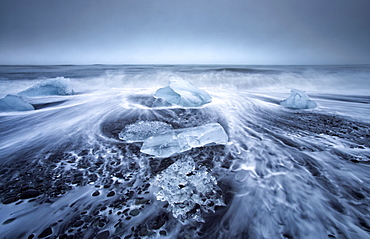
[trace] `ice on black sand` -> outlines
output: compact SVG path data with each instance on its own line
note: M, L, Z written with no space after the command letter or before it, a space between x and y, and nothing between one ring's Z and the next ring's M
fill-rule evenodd
M175 154L179 153L184 152L191 149L208 145L227 144L228 142L228 136L223 128L220 124L216 123L211 123L205 125L196 127L179 129L172 130L165 133L153 136L145 140L141 148L141 152L152 155L156 157L168 157Z
M30 97L38 96L57 95L70 95L74 94L69 78L59 77L42 81L39 83L19 93L18 95Z
M138 122L128 125L119 133L119 138L128 142L144 142L141 148L141 152L152 155L156 157L167 157L179 153L184 152L191 149L208 145L224 144L228 144L228 137L225 131L221 125L217 123L212 123L196 127L177 129L173 129L171 125L163 122L155 121L138 121Z
M160 101L156 101L153 106L159 106L174 105L186 107L198 107L210 102L211 102L212 98L205 90L199 89L194 86L189 82L180 78L173 77L170 81L168 86L158 89L154 95L155 98L163 100L164 102Z
M152 184L154 188L154 194L158 200L167 201L169 204L168 210L172 213L174 217L180 220L186 219L188 217L192 218L198 221L202 221L199 209L191 212L196 205L200 205L200 210L209 212L215 210L215 206L225 206L224 202L215 178L209 174L206 168L202 166L199 168L191 157L186 157L180 159L156 176Z
M132 124L126 125L124 129L119 133L119 138L122 140L129 142L142 142L144 141L151 136L166 132L173 129L171 125L164 122L158 121L136 121L138 122Z
M291 91L291 95L286 99L281 101L280 104L281 105L288 108L301 109L311 109L316 107L317 105L315 101L310 100L306 92L304 91L293 89Z
M30 104L24 101L22 98L15 95L8 95L2 99L0 99L0 112L22 111L28 111L36 109Z

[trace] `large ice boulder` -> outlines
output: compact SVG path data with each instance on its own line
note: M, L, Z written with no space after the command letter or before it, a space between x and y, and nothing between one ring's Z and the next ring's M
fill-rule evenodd
M152 136L167 132L173 129L171 125L164 122L158 121L137 121L137 122L125 126L125 127L118 135L120 139L129 142L142 142L148 138Z
M70 79L62 77L59 77L51 79L45 80L23 91L18 94L22 96L27 96L31 97L36 96L57 95L70 95L74 94L70 81Z
M212 98L208 93L201 89L199 89L192 85L191 83L180 78L172 78L170 81L168 86L163 88L158 89L154 95L158 99L162 100L161 104L167 105L166 104L181 106L186 107L198 107L210 102Z
M22 98L15 95L8 95L2 99L0 99L0 112L22 111L25 111L34 110L34 107L30 104L24 101Z
M310 100L306 92L304 91L293 89L291 91L291 95L286 99L281 101L280 104L281 105L288 108L301 109L311 109L316 107L317 105L315 101Z
M208 145L227 144L228 142L228 136L223 128L220 124L216 123L212 123L201 126L189 128L177 129L165 132L165 133L152 136L145 140L141 148L141 152L152 155L156 157L166 157L189 150L192 148L200 147Z

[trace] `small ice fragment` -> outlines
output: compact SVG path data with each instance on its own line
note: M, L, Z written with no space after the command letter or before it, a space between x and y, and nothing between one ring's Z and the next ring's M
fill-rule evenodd
M172 78L169 83L169 86L162 88L158 89L154 95L154 97L159 98L172 105L176 105L186 107L198 107L205 104L210 102L212 98L208 93L201 89L199 89L194 86L189 82L182 79Z
M152 155L156 157L168 157L172 155L186 151L192 148L205 146L211 144L227 144L228 140L228 137L225 131L221 125L217 123L211 123L206 125L190 128L178 129L174 130L148 138L144 142L141 149L141 152Z
M293 89L291 91L291 95L286 99L281 101L280 104L281 105L288 108L303 109L311 109L316 107L317 105L315 101L310 100L306 92L304 91Z
M74 94L74 92L70 83L70 80L63 77L52 78L54 79L45 80L19 93L18 95L32 97L36 96L55 95L70 95Z
M142 142L148 138L155 135L167 132L173 129L171 125L164 122L156 121L136 121L138 122L132 124L126 125L124 129L119 133L119 138L122 140L129 142Z
M0 112L22 111L24 111L35 110L33 106L30 104L24 101L23 100L22 98L15 95L8 95L2 99L0 99Z
M182 221L187 219L192 218L198 221L202 221L201 215L199 210L192 210L197 204L202 211L211 212L214 212L214 206L224 206L221 191L217 185L216 179L208 173L206 167L198 167L195 163L193 159L189 157L185 157L178 160L162 172L156 176L152 184L154 187L154 194L158 200L167 201L169 204L168 210L172 213L174 217Z

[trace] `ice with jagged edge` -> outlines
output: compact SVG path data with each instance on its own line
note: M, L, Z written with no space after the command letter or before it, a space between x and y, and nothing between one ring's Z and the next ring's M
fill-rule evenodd
M192 148L200 147L208 145L227 144L228 142L228 136L225 131L223 127L218 123L212 123L196 127L179 129L168 131L164 133L152 136L145 140L141 148L141 152L152 155L156 157L166 157L189 150Z
M210 175L205 167L198 167L191 157L186 157L178 160L162 172L155 177L152 186L154 186L154 194L158 200L167 201L169 205L167 209L172 213L174 217L181 221L188 219L193 219L202 222L201 211L210 212L214 212L216 206L226 206L222 198L221 189L218 187L216 179ZM192 210L197 205L199 205L200 209Z
M293 89L291 91L291 95L286 99L281 101L280 104L281 105L288 108L301 109L311 109L316 107L317 105L315 101L310 100L306 92L304 91Z
M198 107L210 102L212 98L205 90L199 89L194 86L189 82L180 78L172 77L170 80L169 85L163 88L158 89L154 95L154 97L158 99L154 102L153 106L164 106L173 105L187 107Z
M70 79L62 77L58 77L56 78L50 79L42 81L39 83L19 93L18 95L32 97L37 96L58 95L70 95L74 94L74 92L71 85Z
M118 135L120 139L129 142L142 142L148 138L152 136L167 132L172 130L173 129L172 125L159 121L137 121L137 122L125 126L125 127Z
M1 99L0 100L0 112L22 111L26 111L35 110L35 108L30 104L24 101L21 97L14 95L8 95Z

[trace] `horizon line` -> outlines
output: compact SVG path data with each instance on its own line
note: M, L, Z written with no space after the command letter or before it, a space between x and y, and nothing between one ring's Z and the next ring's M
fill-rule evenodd
M96 66L100 65L105 66L103 65L126 66L180 66L347 66L370 65L370 63L343 63L337 64L333 63L325 64L273 64L243 64L221 63L185 63L105 63L77 64L73 64L67 63L65 64L0 64L0 66Z

